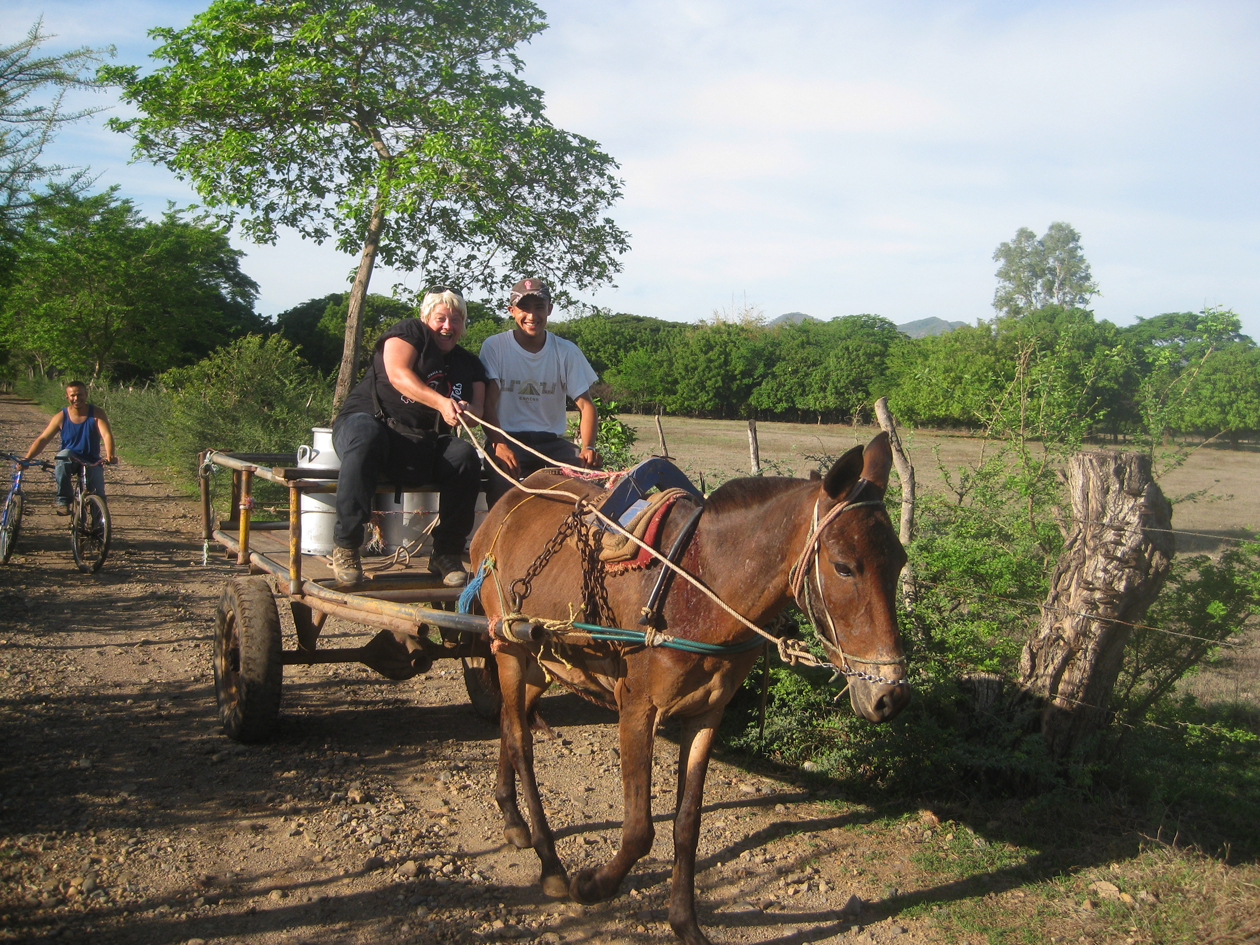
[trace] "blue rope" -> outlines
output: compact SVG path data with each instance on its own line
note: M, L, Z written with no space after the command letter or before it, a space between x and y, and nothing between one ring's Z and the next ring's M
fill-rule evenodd
M666 636L655 644L660 647L707 655L726 655L746 652L762 647L765 641L756 636L743 643L730 645L720 645L688 640L670 636ZM607 628L597 625L573 622L572 627L589 633L593 640L642 645L647 642L647 634L643 631L618 628ZM458 600L458 612L465 614L471 614L473 602L479 593L485 577L487 562L483 559L474 577L465 587Z
M766 643L762 638L756 636L740 644L724 645L712 644L672 637L668 637L656 645L661 647L708 655L726 655L746 652L759 648ZM593 639L614 642L637 644L645 644L647 637L646 632L619 628L607 628L596 625L574 622L572 627L589 632Z
M483 559L473 579L465 587L458 600L458 612L462 614L471 614L473 602L479 593L485 576L485 560Z

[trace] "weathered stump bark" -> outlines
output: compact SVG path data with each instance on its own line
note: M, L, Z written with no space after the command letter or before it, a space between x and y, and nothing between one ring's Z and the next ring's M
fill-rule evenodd
M1072 511L1063 552L1053 574L1037 632L1025 646L1021 660L1021 683L1025 690L1044 700L1041 716L1042 732L1054 757L1063 758L1108 721L1108 703L1119 672L1132 623L1140 622L1164 583L1174 551L1170 505L1151 476L1151 460L1146 454L1099 450L1075 455L1068 464L1067 479Z

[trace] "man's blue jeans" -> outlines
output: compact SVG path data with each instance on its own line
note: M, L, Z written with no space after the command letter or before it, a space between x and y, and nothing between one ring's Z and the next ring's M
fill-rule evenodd
M55 455L55 477L57 488L57 504L69 504L73 498L73 489L70 458L72 454L70 450L62 450ZM104 468L100 466L86 466L88 491L101 496L105 496L104 481Z
M334 530L334 544L339 547L357 548L362 544L364 527L371 520L373 498L377 484L383 480L406 486L437 485L439 490L439 521L433 532L433 555L463 555L465 542L473 528L477 495L481 488L481 461L473 445L450 434L416 442L400 435L368 413L352 413L339 416L333 426L333 444L341 463L336 494L337 521Z

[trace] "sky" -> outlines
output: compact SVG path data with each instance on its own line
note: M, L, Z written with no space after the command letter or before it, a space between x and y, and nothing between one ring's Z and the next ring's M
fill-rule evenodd
M1260 55L1260 4L1249 2L892 2L697 0L540 0L550 28L521 49L527 81L543 90L552 122L595 140L619 162L625 195L611 213L631 237L616 284L585 296L585 301L625 312L687 322L748 309L770 316L800 311L821 319L872 312L900 324L932 316L971 323L993 317L996 247L1026 226L1040 235L1056 220L1075 226L1101 294L1090 305L1097 316L1122 325L1165 312L1224 306L1240 315L1245 332L1260 340ZM14 41L42 14L52 53L84 44L117 46L117 63L148 64L151 26L184 26L206 3L123 0L7 1L0 42ZM131 164L129 140L101 126L117 109L63 131L47 157L61 163L90 166L101 187L116 184L149 215L196 200L193 191L159 166ZM248 254L242 268L262 286L257 310L269 316L314 297L346 289L355 259L289 234L269 248L233 239ZM398 282L418 289L421 275L377 270L371 290L386 293Z

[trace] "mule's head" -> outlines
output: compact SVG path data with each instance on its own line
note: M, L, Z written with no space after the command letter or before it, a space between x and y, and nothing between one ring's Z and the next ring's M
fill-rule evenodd
M835 666L846 675L853 709L872 723L890 720L908 703L910 692L896 616L897 579L907 557L882 504L893 460L887 434L881 432L865 448L855 447L838 460L823 478L817 496L817 523L824 523L813 552L807 548L798 566L805 571L794 580L798 603L810 618Z

